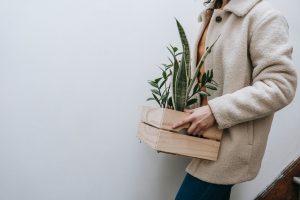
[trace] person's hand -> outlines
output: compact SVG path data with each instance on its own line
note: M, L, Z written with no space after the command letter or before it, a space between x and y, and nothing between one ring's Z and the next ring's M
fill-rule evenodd
M174 124L173 124L172 128L176 128L182 125L186 124L191 123L187 131L189 135L190 134L196 136L201 136L205 130L212 126L215 122L215 118L209 106L207 105L205 106L200 107L193 109L185 109L184 111L192 114L190 114L190 115L181 121Z

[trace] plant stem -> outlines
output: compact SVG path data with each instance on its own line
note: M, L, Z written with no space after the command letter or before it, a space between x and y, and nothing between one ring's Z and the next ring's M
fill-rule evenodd
M196 78L197 78L197 74L199 73L200 69L203 65L206 58L211 51L212 47L214 46L218 39L219 39L220 35L218 37L212 45L207 49L205 53L201 58L196 68L193 78L188 87L187 91L186 95L187 93L187 98L189 94L194 83Z

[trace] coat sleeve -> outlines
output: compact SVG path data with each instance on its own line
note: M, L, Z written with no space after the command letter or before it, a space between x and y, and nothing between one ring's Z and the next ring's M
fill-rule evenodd
M293 47L289 41L289 26L284 16L278 12L274 12L269 14L260 21L250 36L249 43L249 53L251 60L253 69L252 72L252 84L236 91L232 93L225 94L208 101L208 105L209 105L220 129L228 128L234 125L266 116L279 110L289 104L293 99L295 95L297 84L297 75L292 58Z

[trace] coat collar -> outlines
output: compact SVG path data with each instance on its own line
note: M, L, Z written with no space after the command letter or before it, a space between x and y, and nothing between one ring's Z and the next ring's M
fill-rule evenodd
M242 17L246 15L260 0L231 0L224 6L223 10L229 12L231 12L236 15L240 17ZM208 5L207 8L202 11L199 16L198 21L200 22L203 20L205 20L207 10L212 9L213 9L213 6L216 0L212 0Z

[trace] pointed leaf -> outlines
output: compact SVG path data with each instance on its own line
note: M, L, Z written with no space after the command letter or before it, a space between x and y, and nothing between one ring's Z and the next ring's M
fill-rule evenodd
M159 87L160 90L162 86L166 83L167 79L163 80Z
M194 98L192 99L191 99L187 102L187 106L193 105L193 104L197 103L197 100L199 99Z
M161 77L156 79L155 78L154 82L157 83L163 78Z
M183 53L181 63L176 76L175 88L176 92L175 94L176 104L175 106L177 111L183 111L186 106L187 95L188 79L186 72L186 67L185 56Z
M212 96L208 93L209 92L201 91L199 92L200 96Z
M216 87L212 85L206 84L205 87L212 90L217 90L217 87Z
M169 97L167 101L167 104L170 108L173 107L172 97Z
M211 82L213 78L213 69L211 69L211 76L209 78L210 83Z
M151 89L151 92L160 96L161 95L159 91L156 89Z
M193 90L193 91L191 95L187 97L187 100L191 99L194 95L198 93L200 90L199 84L195 84Z
M161 107L160 101L159 100L156 95L152 93L153 96L156 101L159 105Z
M169 66L166 64L161 64L166 68Z
M155 100L153 97L149 97L151 98L147 98L146 101Z
M175 54L177 52L178 48L176 47L172 47Z
M213 77L213 70L211 69L212 70L208 70L207 73L207 82L211 82Z
M202 77L201 83L203 87L205 85L207 80L207 76L205 72Z
M161 71L164 71L164 69L163 69L160 67L159 67Z
M162 99L163 104L167 99L168 95L166 94L164 96L163 94L161 101Z
M169 61L170 61L172 66L173 66L173 62L168 56Z
M167 76L166 71L163 71L163 75L162 73L164 79L167 79Z
M208 50L206 50L204 54L202 56L196 67L195 72L193 76L192 80L189 84L189 86L187 92L188 94L191 91L193 83L194 83L198 76L197 77L198 73L199 71L200 73L200 70L202 67L208 55L211 51L207 51L209 50L212 49L215 44L220 37L220 34L218 37L208 49Z
M184 53L182 52L175 54L175 56L178 56Z
M152 86L156 88L158 87L158 84L154 81L149 80L148 83Z
M174 52L168 47L167 48L173 57L174 56L175 56ZM172 47L171 44L170 46Z
M206 74L207 76L207 81L209 81L210 74L210 70L207 70Z
M176 22L180 37L183 48L183 52L185 56L185 57L187 76L189 79L191 76L191 68L190 57L190 53L189 44L184 30L182 26L178 20L176 18Z
M218 86L218 83L216 81L212 80L210 83L216 86Z
M177 93L176 88L176 79L179 67L179 64L177 58L174 56L173 55L174 63L172 74L172 84L171 82L172 86L172 104L175 110L179 109L177 108L177 104L176 93Z
M197 84L196 83L193 89L193 94L192 92L193 95L197 93L200 89L199 85Z

